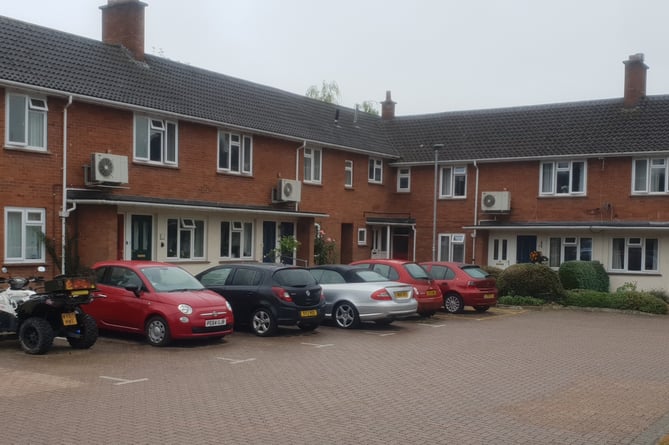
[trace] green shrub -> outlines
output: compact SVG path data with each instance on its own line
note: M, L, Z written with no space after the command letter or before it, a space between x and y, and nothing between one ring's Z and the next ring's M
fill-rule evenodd
M498 303L500 304L512 306L540 306L546 303L544 300L532 297L514 296L503 296L498 299Z
M547 266L541 264L525 263L513 265L504 270L497 279L497 285L500 295L523 296L530 296L547 301L561 301L564 296L564 290L561 284L557 273Z
M625 310L634 310L648 313L659 314L667 314L668 310L667 304L660 298L648 292L642 292L635 290L624 290L613 293L582 289L568 290L563 304L570 306L606 308Z
M669 304L669 296L665 290L661 289L652 289L647 291L650 294L656 297Z
M496 279L498 278L503 271L503 269L495 267L489 266L480 266L482 270L483 270L494 277Z
M601 263L597 261L566 261L560 266L558 274L561 282L564 289L587 289L605 292L609 292L609 277Z

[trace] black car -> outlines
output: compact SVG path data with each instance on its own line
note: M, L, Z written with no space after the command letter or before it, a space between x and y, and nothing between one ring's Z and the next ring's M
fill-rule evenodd
M241 263L237 264L224 264L210 268L196 275L197 279L206 287L223 295L232 306L236 325L248 324L257 336L270 336L275 334L279 325L296 325L304 331L315 330L323 320L325 309L325 300L320 286L307 269L298 267L271 263Z

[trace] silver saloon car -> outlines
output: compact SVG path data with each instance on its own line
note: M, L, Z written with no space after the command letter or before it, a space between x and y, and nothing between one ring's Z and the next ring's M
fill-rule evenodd
M376 272L351 265L323 265L313 267L309 269L314 277L322 287L326 302L325 311L326 318L331 318L338 327L351 329L359 326L362 321L373 321L378 324L390 324L393 320L415 314L417 309L417 302L413 295L413 289L411 285L389 280Z

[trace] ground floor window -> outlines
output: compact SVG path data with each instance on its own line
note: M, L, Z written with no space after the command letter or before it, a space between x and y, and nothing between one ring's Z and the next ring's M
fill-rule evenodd
M8 262L43 262L45 259L45 247L44 243L45 223L45 210L33 208L16 208L10 207L5 209L5 260Z
M222 221L220 225L220 256L223 258L252 258L253 254L253 223L240 221Z
M611 269L617 271L642 272L654 272L658 271L659 247L658 239L653 238L631 237L623 238L612 238L612 252Z
M205 255L205 224L203 220L199 220L192 218L167 218L167 257L173 259L204 259Z
M549 257L549 266L554 267L559 267L563 262L580 260L581 261L591 261L593 244L592 238L588 237L551 237L549 242L550 244Z
M465 262L465 234L439 234L439 241L438 248L439 246L438 257L439 261Z

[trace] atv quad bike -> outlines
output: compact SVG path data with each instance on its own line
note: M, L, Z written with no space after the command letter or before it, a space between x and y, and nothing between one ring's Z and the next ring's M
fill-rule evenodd
M76 349L88 349L97 341L98 330L95 320L81 310L80 305L88 303L92 300L92 293L95 289L94 279L90 277L59 277L45 282L43 292L32 292L28 290L11 293L11 289L18 291L25 288L28 279L10 279L10 289L0 293L0 332L17 334L22 349L29 354L44 354L50 350L56 336L65 337L71 346Z

